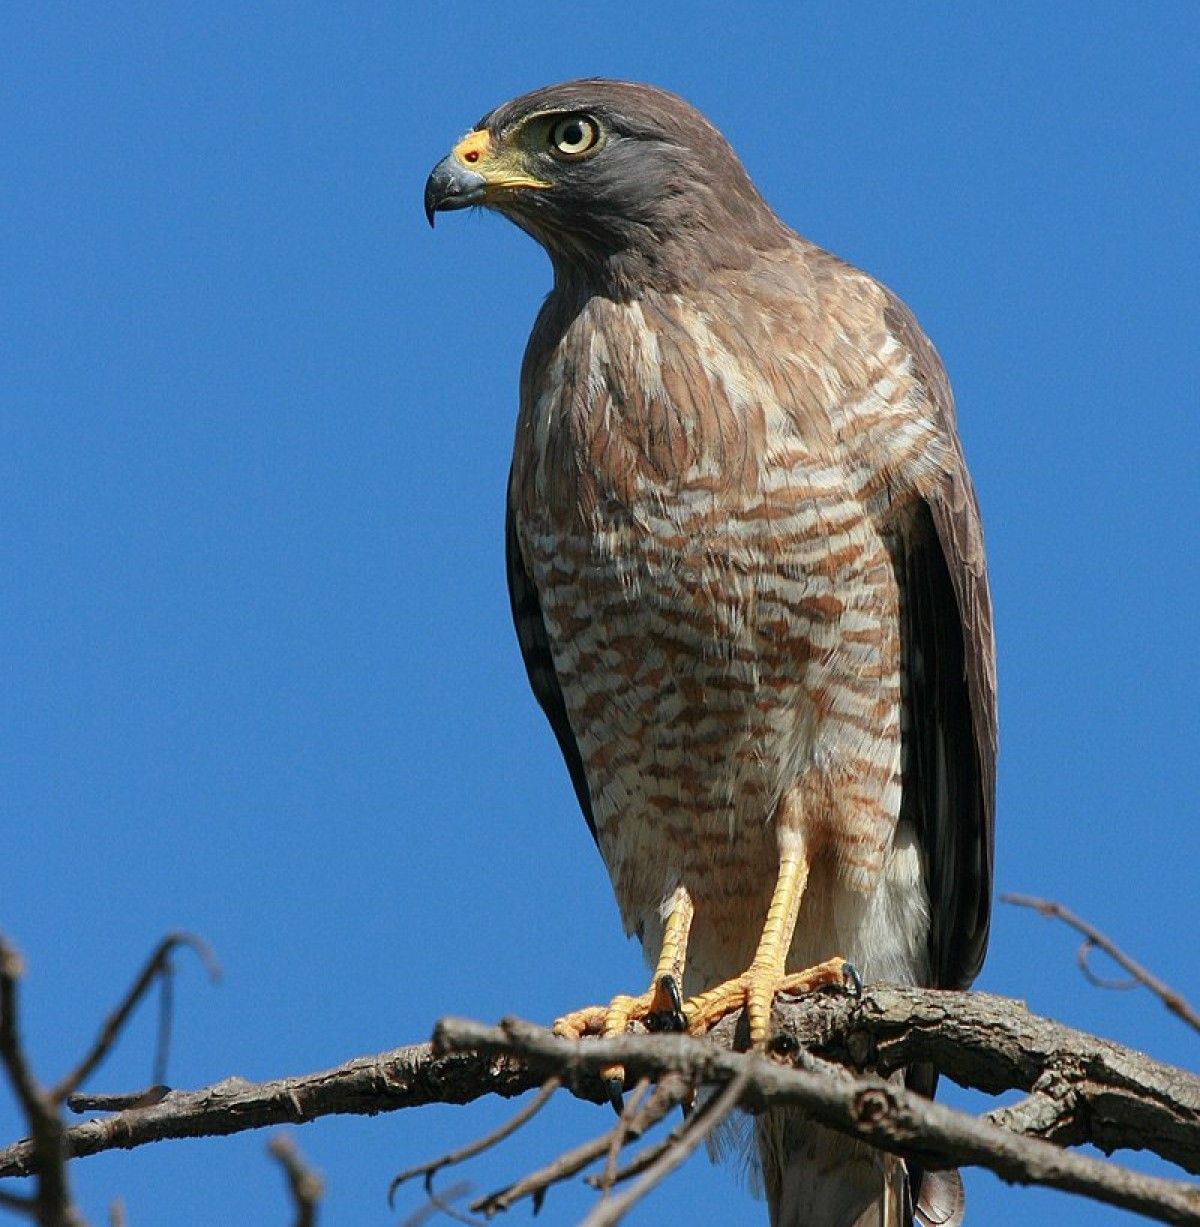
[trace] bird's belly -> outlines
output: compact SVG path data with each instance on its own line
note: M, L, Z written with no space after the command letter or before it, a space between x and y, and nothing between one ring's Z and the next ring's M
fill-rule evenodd
M898 645L894 643L894 579L883 547L865 537L832 563L827 542L791 543L783 552L768 534L715 548L711 538L661 540L627 522L584 533L524 533L523 550L535 579L570 720L583 757L599 842L626 925L649 945L663 903L679 884L686 885L696 905L694 940L699 962L723 965L752 954L778 867L778 816L782 799L802 781L817 781L812 809L830 806L831 782L853 773L846 766L864 757L882 765L873 780L855 779L855 807L884 813L872 885L894 832L898 803L899 723ZM847 885L839 871L837 813L809 815L831 839L813 874L831 874L826 913L837 913L836 893Z

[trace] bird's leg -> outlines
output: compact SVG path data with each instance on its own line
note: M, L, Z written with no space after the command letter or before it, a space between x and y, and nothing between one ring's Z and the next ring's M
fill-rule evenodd
M787 974L785 968L809 871L808 858L802 854L787 853L781 856L778 875L757 949L750 966L744 973L688 1000L684 1006L688 1029L693 1034L703 1034L722 1018L742 1007L746 1007L751 1046L761 1047L767 1039L773 998L780 992L799 993L827 985L856 983L857 973L842 957L834 958L801 972Z
M682 1012L682 988L689 933L695 907L685 888L681 886L677 889L672 908L664 924L664 932L659 954L649 993L651 997L645 1024L653 1031L671 1030L684 1031L686 1027Z
M606 1037L624 1034L630 1022L642 1022L649 1030L685 1030L681 989L689 934L694 911L692 900L686 889L680 885L671 898L653 978L649 990L638 996L618 995L606 1006L593 1006L572 1012L557 1019L552 1027L556 1035L576 1039L587 1034ZM601 1076L611 1085L613 1101L618 1103L625 1073L620 1066L612 1066L601 1071Z

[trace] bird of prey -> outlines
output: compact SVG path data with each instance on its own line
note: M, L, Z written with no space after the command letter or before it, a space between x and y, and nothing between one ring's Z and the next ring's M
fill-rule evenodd
M701 1033L744 1004L754 1045L766 1040L774 994L845 981L851 964L866 981L967 988L981 967L989 929L996 718L992 623L979 516L956 430L951 392L939 358L904 304L879 283L791 231L767 206L719 131L679 97L639 83L585 79L539 89L492 110L435 167L424 190L427 214L481 204L510 219L547 250L555 277L525 350L507 508L506 555L513 619L531 686L554 731L629 932L637 935L654 970L649 989L564 1015L555 1026L561 1035L616 1034L634 1020ZM783 1227L863 1227L912 1221L922 1173L789 1112L774 1111L756 1127L772 1222ZM932 1094L933 1071L909 1069L909 1083ZM924 1193L953 1196L926 1174Z

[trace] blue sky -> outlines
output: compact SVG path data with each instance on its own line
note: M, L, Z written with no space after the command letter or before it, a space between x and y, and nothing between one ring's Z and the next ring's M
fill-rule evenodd
M172 1084L298 1073L426 1037L440 1013L543 1019L644 981L547 728L528 693L507 613L502 556L503 502L520 353L550 275L543 253L500 218L461 214L427 229L420 196L427 170L480 115L516 92L582 74L646 79L685 94L722 128L784 220L890 284L910 303L946 359L987 530L998 634L1001 704L997 887L1061 898L1193 997L1200 996L1197 920L1197 380L1200 8L1193 4L821 5L535 5L126 4L7 6L0 20L0 430L3 859L0 863L0 925L27 956L26 1030L43 1077L65 1070L161 933L187 927L214 944L227 974L217 989L181 957ZM288 1220L280 1178L259 1134L103 1156L73 1168L80 1203L94 1222L121 1196L131 1224ZM1033 1008L1195 1068L1198 1040L1146 996L1098 992L1077 976L1069 934L1030 914L999 906L981 988L1026 999ZM327 1180L325 1223L393 1223L382 1198L394 1170L484 1131L509 1108L491 1103L307 1126L297 1140ZM697 1159L630 1220L765 1221L728 1173ZM1125 1216L970 1175L971 1223L1108 1224ZM469 1174L482 1192L607 1123L594 1109L565 1102ZM148 1080L153 1011L145 1010L93 1087L122 1090ZM543 1218L571 1222L585 1199L556 1191ZM20 1132L12 1102L0 1092L0 1136Z

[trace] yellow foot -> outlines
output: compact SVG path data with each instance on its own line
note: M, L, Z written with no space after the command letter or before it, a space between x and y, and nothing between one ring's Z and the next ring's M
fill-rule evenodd
M590 1034L606 1038L625 1034L630 1023L639 1022L651 1031L684 1031L686 1027L681 993L674 977L665 974L646 992L638 996L618 995L606 1006L586 1007L555 1019L553 1033L564 1038L577 1039ZM610 1100L619 1114L622 1110L625 1072L623 1066L615 1065L601 1069L601 1077L607 1085Z
M801 972L785 974L781 970L755 962L741 976L723 983L685 1002L683 1008L688 1030L693 1035L704 1034L723 1018L744 1006L747 1010L751 1046L762 1047L768 1035L772 1002L777 994L802 994L820 987L835 986L856 991L862 987L857 971L843 958L837 957Z
M682 1001L678 986L671 976L663 976L646 992L638 996L618 995L606 1006L586 1007L557 1018L553 1025L554 1034L575 1040L589 1034L606 1037L624 1034L631 1022L640 1022L652 1031L683 1030Z

